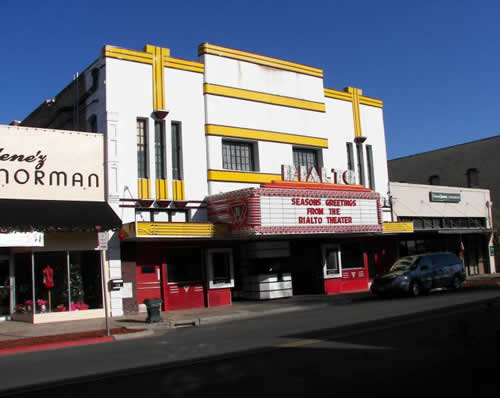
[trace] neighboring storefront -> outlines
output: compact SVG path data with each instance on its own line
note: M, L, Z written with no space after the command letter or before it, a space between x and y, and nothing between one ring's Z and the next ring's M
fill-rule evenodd
M107 284L103 283L100 264L106 257L104 253L98 250L98 232L120 228L121 222L104 200L103 145L103 135L76 132L0 126L0 269L0 310L4 320L8 318L36 323L100 317L104 316L103 291L108 294Z
M387 234L395 233L394 237L398 255L402 256L435 251L450 251L462 257L468 276L496 272L493 243L492 222L493 209L489 190L484 189L398 183L390 182L390 188L393 216L399 225L409 225L410 229L405 232L390 230L390 223L386 229Z

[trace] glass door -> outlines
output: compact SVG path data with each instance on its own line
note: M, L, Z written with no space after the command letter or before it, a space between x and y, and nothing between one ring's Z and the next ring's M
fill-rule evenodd
M9 266L9 261L4 259L0 259L0 317L10 315L10 287Z

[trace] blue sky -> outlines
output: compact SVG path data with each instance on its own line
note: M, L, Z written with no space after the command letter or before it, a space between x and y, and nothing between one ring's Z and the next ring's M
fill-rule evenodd
M313 2L276 0L144 1L0 0L0 47L3 54L0 66L0 124L6 124L15 119L22 120L45 99L52 97L71 81L75 73L81 71L97 57L103 45L108 44L139 50L147 43L170 48L174 57L197 60L197 44L207 42L315 66L324 69L326 87L336 89L352 86L363 89L363 94L383 100L388 157L392 158L500 134L500 22L500 4L498 0L474 1L353 1L317 0Z

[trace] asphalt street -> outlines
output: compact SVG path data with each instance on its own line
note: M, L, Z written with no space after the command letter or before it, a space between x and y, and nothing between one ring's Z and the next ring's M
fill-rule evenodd
M310 393L320 393L326 396L351 393L423 395L458 393L469 391L475 396L495 396L498 388L495 368L499 352L500 314L500 288L491 287L448 292L439 292L415 299L406 298L382 300L364 299L351 303L337 304L314 310L282 314L209 326L169 330L155 337L97 345L15 355L2 358L0 364L0 395L9 396L73 397L113 395L130 396L136 395L184 397L202 394L210 396L285 394L289 396L303 396Z

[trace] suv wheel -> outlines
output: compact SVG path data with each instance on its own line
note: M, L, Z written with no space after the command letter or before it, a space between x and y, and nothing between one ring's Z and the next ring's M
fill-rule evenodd
M461 284L460 278L456 275L455 275L452 282L452 289L454 290L458 290L460 288Z
M411 296L416 297L420 295L421 291L420 286L418 283L419 282L412 282L410 286L409 291Z

